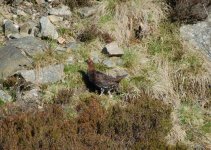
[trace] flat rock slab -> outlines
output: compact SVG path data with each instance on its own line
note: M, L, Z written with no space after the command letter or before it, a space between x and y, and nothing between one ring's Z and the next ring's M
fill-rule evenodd
M62 64L58 64L60 65L53 65L42 68L41 68L38 70L23 70L18 72L18 74L20 74L27 82L31 82L35 84L40 84L53 83L58 81L62 79L64 74L64 65Z
M114 42L107 44L103 49L103 53L108 54L110 56L122 56L124 53L123 49L119 47L117 43L115 42Z
M15 47L11 45L7 45L9 46L5 46L1 48L0 49L0 79L2 79L14 74L17 71L22 69L26 67L32 67L31 60L26 57L20 50Z
M204 50L201 52L204 52L211 61L211 13L207 21L198 22L197 24L189 25L183 25L180 29L180 33L183 39L187 41L197 48L197 49Z
M34 37L28 36L30 37L25 37L17 39L10 40L6 45L9 45L17 48L24 52L29 56L33 56L40 53L43 53L44 51L47 47L47 46L43 41L39 40Z
M49 17L44 17L44 16L40 19L41 31L41 36L43 37L47 37L53 39L57 39L59 36L57 31L55 27L48 18Z
M4 102L11 102L12 100L12 98L9 94L2 90L0 90L0 100Z

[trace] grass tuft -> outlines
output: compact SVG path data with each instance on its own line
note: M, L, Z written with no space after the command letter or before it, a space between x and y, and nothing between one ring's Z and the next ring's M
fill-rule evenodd
M54 45L51 46L47 49L46 50L44 53L38 54L35 56L33 58L34 62L33 60L34 67L42 67L52 64L64 63L68 56L66 53L59 53L54 50Z
M138 58L139 58L137 53L138 52L133 49L127 49L126 48L125 53L122 58L123 59L124 67L129 68L133 68L138 66L139 65L139 61Z
M4 105L4 102L1 98L0 101L0 107Z

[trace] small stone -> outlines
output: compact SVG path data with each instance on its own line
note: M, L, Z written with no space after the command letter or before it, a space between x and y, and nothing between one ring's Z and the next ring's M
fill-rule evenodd
M48 18L49 17L43 17L40 19L41 29L41 35L42 37L46 37L54 39L57 39L58 37L58 32L57 32L55 27L54 26L50 21Z
M62 79L64 75L64 66L63 64L59 64L57 65L52 65L42 68L41 68L38 70L23 70L18 72L18 74L20 74L27 82L31 82L35 84L41 84L52 83L56 82L60 80L62 80Z
M49 10L49 14L51 15L64 16L71 16L72 14L69 7L64 5L62 5L56 8L52 8Z
M124 50L123 52L122 48L120 48L116 42L113 42L108 44L103 48L102 52L108 54L110 56L122 56L124 54Z
M4 24L5 36L11 35L12 34L19 33L19 26L12 23L14 22L11 21L6 19L5 21L4 19Z
M66 40L64 38L60 37L57 39L57 40L59 44L64 44Z
M0 100L2 100L4 102L11 102L12 100L12 98L9 94L2 90L0 90Z
M95 14L97 10L93 7L83 7L85 8L81 8L79 11L79 14L83 17L89 17Z

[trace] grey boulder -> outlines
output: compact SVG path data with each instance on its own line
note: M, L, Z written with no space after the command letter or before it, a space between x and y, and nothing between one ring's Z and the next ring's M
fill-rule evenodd
M180 33L182 38L187 41L198 49L202 50L202 51L211 61L211 15L210 13L208 20L196 23L197 24L189 25L183 25L180 29Z
M58 33L55 27L48 18L49 17L45 17L43 16L40 20L41 35L43 37L47 37L53 39L57 39L59 35L58 34Z
M19 33L19 26L14 24L13 23L11 20L6 20L8 19L4 20L4 32L5 36L10 36L8 35Z
M41 68L37 70L26 70L18 71L18 75L19 73L27 82L31 82L35 84L40 84L53 83L58 81L62 79L64 74L64 65L62 64L58 64L60 65L52 65L42 68Z
M36 55L40 53L43 53L44 51L47 47L47 45L42 41L34 37L28 36L29 37L25 37L17 39L10 40L6 45L15 47L19 49L23 52L28 56L32 56Z
M124 53L123 49L119 47L117 43L115 42L114 42L107 44L103 49L103 53L105 53L109 55L110 56L122 56Z
M1 48L0 49L0 79L2 79L14 74L17 71L26 67L32 67L30 59L27 58L20 50L15 47L11 45L7 45L9 46L5 46Z

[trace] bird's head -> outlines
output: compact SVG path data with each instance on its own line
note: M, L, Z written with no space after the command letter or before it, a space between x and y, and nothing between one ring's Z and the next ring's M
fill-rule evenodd
M93 60L89 57L86 61L86 62L90 67L90 65L94 65Z
M88 71L92 71L95 70L94 64L93 60L89 57L86 61L86 62L88 65Z

